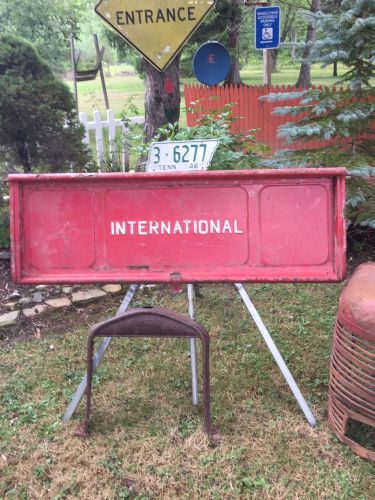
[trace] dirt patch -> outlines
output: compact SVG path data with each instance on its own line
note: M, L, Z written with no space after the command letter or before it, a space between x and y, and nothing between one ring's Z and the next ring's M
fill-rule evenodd
M347 240L348 244L347 255L347 264L348 268L347 275L351 276L356 267L362 263L370 261L375 261L375 229L356 229L349 230Z
M85 325L90 326L99 318L105 318L110 310L117 307L121 300L121 295L113 296L109 295L95 302L84 305L75 306L73 303L67 310L50 312L33 317L26 317L21 314L16 325L0 329L0 341L4 340L8 342L24 339L29 337L40 338L49 333L53 333L64 332L80 325ZM11 277L10 264L10 260L0 260L0 315L10 311L6 304L12 301L12 296L24 298L31 297L36 293L43 293L43 300L62 295L61 286L50 286L39 291L34 285L19 285L14 284ZM82 289L82 287L77 285L73 289Z

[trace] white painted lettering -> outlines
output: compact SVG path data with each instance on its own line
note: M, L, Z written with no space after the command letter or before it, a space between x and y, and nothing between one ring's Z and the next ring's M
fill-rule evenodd
M122 234L125 235L126 233L126 231L125 222L116 222L115 225L115 234L118 235Z
M150 221L149 226L149 230L150 234L159 234L158 231L159 227L159 223L156 221Z
M185 225L185 231L188 235L189 232L189 229L192 221L190 220L183 220L183 222Z
M244 232L238 228L238 222L236 218L234 221L234 233L237 234L241 234Z
M171 222L169 221L161 221L161 234L171 234Z
M209 230L208 221L204 220L200 220L198 224L199 226L199 233L202 234L208 234Z
M230 220L225 219L222 230L223 235L226 232L232 233L232 230L231 225L229 221Z
M220 220L215 220L217 221L211 220L210 221L210 233L214 233L215 232L219 234L220 232Z
M180 233L178 234L183 234L182 228L179 222L177 221L176 220L174 227L173 234L175 234Z
M130 227L130 234L133 235L134 235L134 228L136 224L136 221L127 221L127 222Z
M146 230L146 226L147 222L145 221L138 221L138 234L142 235L146 235L149 233Z
M235 219L232 221L229 219L220 220L222 219L185 219L172 222L167 220L155 221L148 220L110 221L110 234L114 236L135 236L139 235L144 236L151 235L166 234L170 235L175 234L198 234L202 235L213 234L243 234L244 230L240 226L239 220Z

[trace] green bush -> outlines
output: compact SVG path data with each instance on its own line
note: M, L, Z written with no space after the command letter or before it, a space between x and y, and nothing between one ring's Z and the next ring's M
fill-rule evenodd
M9 192L8 187L8 183L5 181L0 181L0 248L9 248L10 244L10 239L9 216L9 209L8 196Z
M10 244L9 218L9 208L5 206L0 208L0 248L9 248Z
M74 99L68 87L54 76L49 66L41 59L33 46L22 38L10 35L0 35L0 160L3 173L22 170L26 173L33 171L47 171L82 170L90 159L86 148L82 142L84 130L76 116Z
M158 129L156 134L149 144L140 143L140 136L129 137L131 146L140 159L140 170L144 169L151 143L165 140L174 141L184 141L202 139L215 139L219 140L219 145L214 154L208 170L223 170L246 169L256 168L261 159L261 154L270 149L266 146L259 143L255 140L254 130L249 130L247 134L242 132L232 133L232 125L238 121L238 117L233 117L232 113L233 103L225 105L223 109L213 109L205 113L203 117L199 119L199 124L196 126L180 128L177 123L173 124L169 124L164 127ZM139 145L132 146L135 142ZM199 102L194 105L199 106Z

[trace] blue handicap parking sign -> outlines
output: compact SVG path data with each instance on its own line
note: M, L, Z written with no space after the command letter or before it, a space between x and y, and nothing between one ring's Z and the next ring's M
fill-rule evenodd
M267 7L255 8L255 49L270 49L279 47L280 37L280 7L276 6L271 6Z

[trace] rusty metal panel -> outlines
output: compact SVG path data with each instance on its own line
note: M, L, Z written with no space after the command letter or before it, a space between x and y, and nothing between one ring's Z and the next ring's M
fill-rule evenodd
M22 283L84 283L97 282L162 283L177 281L185 283L208 282L339 281L345 274L345 225L343 214L345 191L345 169L296 169L178 173L13 175L9 177L11 194L12 271L14 281Z
M364 458L375 461L375 452L355 441L348 434L350 420L359 422L375 429L375 263L369 262L358 267L341 294L337 318L333 334L332 350L330 368L328 415L330 425L337 437L351 448L353 452Z
M135 308L121 315L97 324L91 329L87 344L87 381L85 418L76 431L77 437L88 437L91 406L92 378L93 374L93 355L94 341L96 337L135 337L168 338L184 337L189 338L199 338L202 343L202 390L204 431L208 434L212 434L210 404L209 347L210 339L209 334L203 326L194 320L178 313L162 308Z

